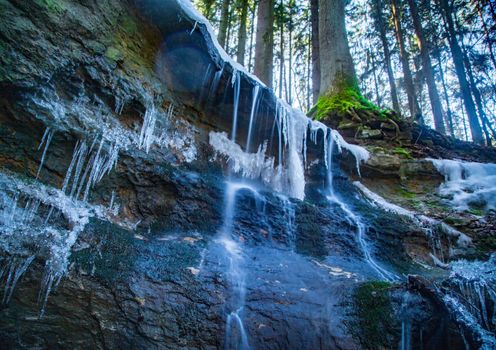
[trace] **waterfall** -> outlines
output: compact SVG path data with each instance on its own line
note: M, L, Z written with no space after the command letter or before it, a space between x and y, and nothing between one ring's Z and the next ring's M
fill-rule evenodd
M358 181L354 182L354 184L365 196L372 204L386 211L402 216L406 217L409 219L422 230L429 239L429 243L433 252L431 254L434 264L442 267L446 267L444 255L441 248L441 244L439 234L443 233L456 239L456 244L461 247L468 247L472 242L468 236L443 222L406 209L389 202L379 195L371 191Z
M352 225L356 226L357 228L358 241L366 261L381 278L388 281L394 281L399 279L398 276L382 267L374 260L371 254L369 246L365 239L365 235L367 228L360 217L335 193L333 183L333 175L332 171L333 165L332 158L335 142L338 146L338 151L341 151L342 143L339 133L332 131L328 134L324 132L324 143L327 149L325 153L327 156L326 167L327 165L327 198L330 202L338 205L342 210L346 216L347 221ZM359 159L359 153L357 153L356 159Z
M228 308L228 313L226 322L225 349L234 349L247 350L250 348L247 335L242 318L242 314L244 309L246 296L246 279L245 272L242 266L243 262L243 254L242 249L237 240L233 238L234 219L236 207L236 196L239 191L245 190L251 192L257 202L262 200L256 189L243 182L227 182L226 187L225 204L223 218L223 224L220 230L218 240L224 249L224 252L229 262L228 273L232 294L227 306ZM235 333L236 326L238 333Z

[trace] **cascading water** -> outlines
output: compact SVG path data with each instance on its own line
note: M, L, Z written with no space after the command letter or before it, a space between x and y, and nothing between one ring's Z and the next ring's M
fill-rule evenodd
M255 188L241 182L227 182L226 187L224 214L224 221L219 233L219 241L224 249L224 252L228 260L228 275L232 293L226 304L227 310L225 341L224 349L235 349L246 350L250 349L247 333L242 319L246 296L246 278L244 270L242 266L243 262L243 251L237 239L233 238L234 218L236 207L236 196L239 191L248 191L252 193L256 201L262 200Z
M327 157L326 161L327 173L327 198L330 203L337 204L345 214L347 219L350 224L356 226L357 230L358 240L362 251L367 262L376 272L382 279L389 281L394 281L399 279L395 274L380 266L372 257L369 246L365 239L366 226L358 215L354 213L352 209L335 193L333 183L333 166L332 157L334 149L334 144L337 143L340 152L341 150L340 143L341 139L339 134L333 130L328 133L330 134L324 133L324 142L326 149L325 153ZM362 157L366 159L367 155L363 153ZM360 157L355 156L356 159L360 159Z

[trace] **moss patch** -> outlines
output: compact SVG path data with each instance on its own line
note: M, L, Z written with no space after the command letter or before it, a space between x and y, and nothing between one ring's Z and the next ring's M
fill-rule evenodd
M39 5L44 6L50 10L50 11L59 13L63 11L64 10L64 6L62 3L62 1L56 0L38 0L36 1Z
M362 96L356 84L351 84L353 85L340 87L336 92L321 96L311 112L316 114L315 120L320 120L324 119L332 112L336 112L340 114L346 114L358 110L362 110L372 112L385 119L387 118L387 111L381 109Z
M397 154L401 156L402 156L407 159L414 159L411 154L410 151L404 148L400 147L397 147L393 149L393 153Z
M355 289L353 296L353 311L354 321L352 325L352 333L360 342L364 348L372 349L381 348L394 348L394 333L395 325L389 291L392 286L390 283L381 281L370 281L362 284Z

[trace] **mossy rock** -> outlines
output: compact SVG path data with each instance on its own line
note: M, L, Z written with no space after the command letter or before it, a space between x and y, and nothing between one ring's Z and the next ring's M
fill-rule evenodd
M45 7L49 9L51 11L49 12L61 13L64 9L65 8L63 2L59 0L37 0L36 2L40 5Z
M355 289L352 298L354 320L351 325L351 330L354 337L358 338L363 347L368 349L387 348L394 348L394 338L393 331L395 327L394 315L390 297L391 283L382 281L370 281L361 284Z
M396 154L397 154L407 159L414 159L410 151L404 148L400 147L397 147L393 149L393 153Z
M360 92L357 84L344 84L335 91L319 97L317 103L310 112L311 114L315 114L315 120L322 120L328 117L333 112L343 115L350 114L354 114L358 111L362 111L371 112L375 115L379 116L380 118L387 119L389 114L388 111L382 110L364 97Z
M114 47L108 47L105 53L105 56L111 60L117 62L122 61L124 58L124 56L121 51Z

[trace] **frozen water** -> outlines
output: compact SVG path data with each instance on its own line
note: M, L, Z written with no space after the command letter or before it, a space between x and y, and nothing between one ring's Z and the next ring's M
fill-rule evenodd
M439 237L436 233L439 231L457 239L456 244L461 247L467 247L472 243L470 237L450 226L440 221L401 207L389 202L379 195L371 191L360 182L356 181L353 184L369 199L371 203L384 210L394 213L398 215L407 217L413 221L418 226L422 229L431 240L431 246L433 250L433 254L436 259L432 260L439 266L438 262L444 264L442 260L444 260L443 256L439 249L440 245Z
M445 178L445 182L440 186L439 191L440 195L448 199L452 206L456 209L462 211L467 210L472 206L483 208L487 210L496 210L496 164L490 163L481 163L442 159L428 159L433 163L436 168Z

